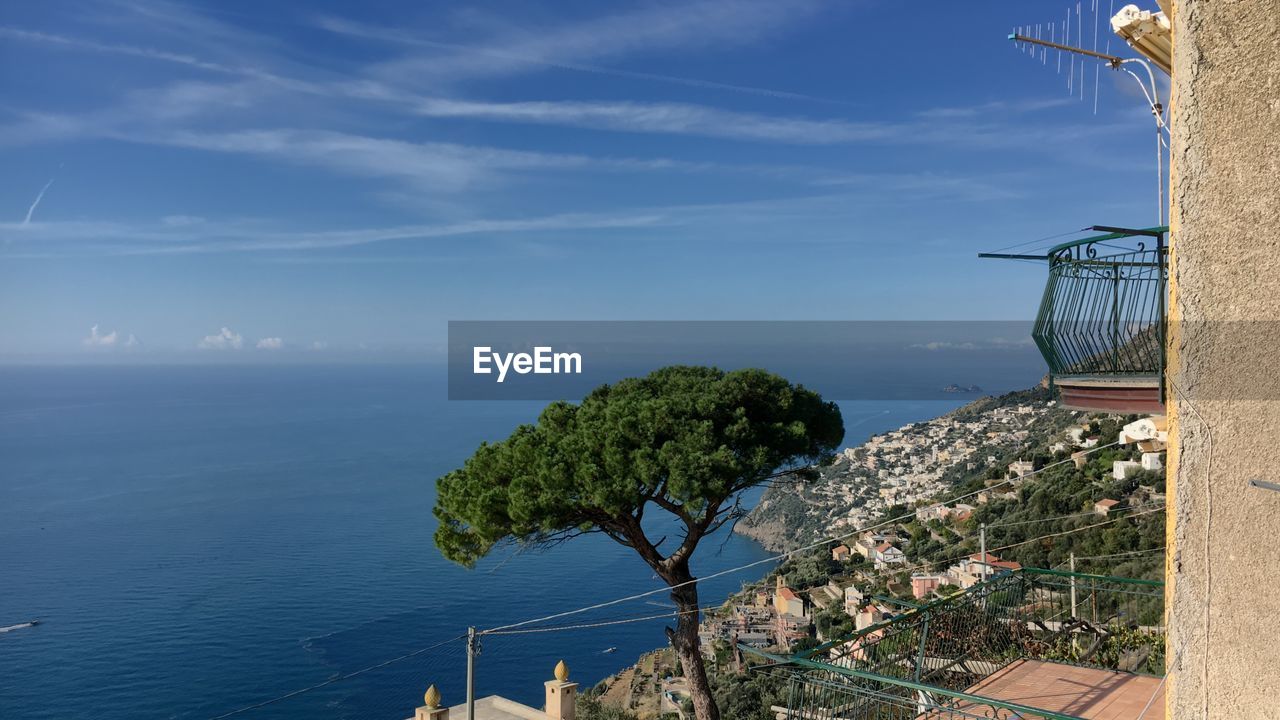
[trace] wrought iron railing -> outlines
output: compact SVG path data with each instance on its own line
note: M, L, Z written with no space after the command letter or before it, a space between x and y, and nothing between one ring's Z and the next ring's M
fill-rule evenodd
M1167 275L1165 227L1135 230L1095 226L1094 230L1115 230L1110 233L1058 245L1048 252L1049 277L1032 335L1054 376L1141 376L1158 377L1163 374Z
M1139 580L1026 568L1001 575L964 592L930 603L798 655L783 657L743 648L775 663L771 670L789 673L788 717L863 720L886 718L956 718L989 717L1065 719L1071 716L974 694L973 686L1020 660L1036 660L1156 676L1164 673L1163 582Z

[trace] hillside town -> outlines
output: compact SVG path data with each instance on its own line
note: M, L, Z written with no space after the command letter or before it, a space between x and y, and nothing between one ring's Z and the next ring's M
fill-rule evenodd
M1006 465L1008 475L1019 478L1033 471L1031 461L1018 456L1028 447L1032 434L1054 430L1073 419L1075 414L1057 408L1054 401L1008 405L990 403L987 409L960 411L875 436L859 447L844 449L832 466L823 470L818 481L787 486L786 492L767 492L757 509L736 528L771 549L780 550L867 524L894 505L914 506L938 494L963 474L1000 466L1004 458L1013 457ZM1054 445L1061 450L1069 444L1084 449L1097 445L1097 438L1088 436L1088 428L1077 427ZM962 504L931 510L940 521L954 515L962 521L973 506ZM848 549L875 563L891 563L895 561L856 543ZM982 503L1013 488L1004 486L975 499Z
M1040 473L1050 467L1089 475L1093 494L1109 495L1087 502L1076 515L1082 525L1117 518L1128 511L1155 508L1162 513L1163 493L1147 484L1161 467L1167 434L1164 417L1141 418L1091 415L1064 410L1031 391L996 400L980 400L954 413L872 437L863 446L842 450L834 465L797 494L806 502L805 518L833 518L827 526L816 523L790 538L791 547L860 527L869 527L786 564L765 580L730 598L721 608L707 613L699 628L702 650L709 664L732 672L744 668L743 647L794 652L828 643L839 650L842 637L877 625L919 606L964 591L1001 574L1021 569L1024 564L993 551L966 552L945 562L913 545L931 541L945 548L968 548L980 531L974 520L991 503L1017 503L1021 493L1036 492ZM975 490L962 502L940 502L944 496L954 496L967 480ZM648 704L643 693L632 693L631 710L639 710ZM768 497L757 512L768 517L768 503L778 499ZM885 522L886 514L894 512L897 521Z

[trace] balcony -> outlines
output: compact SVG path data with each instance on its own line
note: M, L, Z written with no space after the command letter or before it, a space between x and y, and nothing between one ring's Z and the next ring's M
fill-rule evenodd
M801 654L782 657L740 645L741 650L764 661L754 670L782 676L787 684L787 705L773 707L778 720L885 720L977 718L1064 720L1138 718L1145 709L1150 717L1162 717L1164 663L1163 582L1025 568L1003 574L966 591L917 608Z
M1167 275L1165 236L1168 227L1133 229L1093 226L1104 234L1056 245L1043 256L984 254L980 257L1048 260L1049 276L1033 330L1033 338L1048 365L1051 381L1059 390L1064 407L1122 413L1163 413Z

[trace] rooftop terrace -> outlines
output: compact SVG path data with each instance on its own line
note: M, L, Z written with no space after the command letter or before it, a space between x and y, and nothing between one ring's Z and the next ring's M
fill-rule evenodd
M766 661L757 671L784 674L789 682L787 707L775 707L778 719L830 720L991 718L1061 720L1139 718L1146 708L1160 709L1164 669L1163 582L1024 568L1007 572L966 591L908 611L846 637L793 656L779 656L744 647L743 651Z

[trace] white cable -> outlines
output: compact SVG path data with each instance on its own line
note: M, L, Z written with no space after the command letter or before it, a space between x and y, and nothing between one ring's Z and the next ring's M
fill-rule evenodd
M1135 720L1141 720L1145 717L1148 710L1151 706L1164 684L1168 676L1167 670L1160 680L1146 704Z
M1202 684L1204 717L1209 717L1209 650L1211 639L1212 571L1211 550L1211 527L1213 512L1212 479L1213 449L1213 439L1210 425L1182 391L1171 379L1169 384L1182 401L1196 416L1204 428L1208 445L1205 476L1205 526L1203 547L1205 572L1204 607L1204 646L1202 655Z
M1155 81L1155 76L1149 64L1141 59L1132 58L1119 61L1123 64L1138 63L1146 70L1152 91L1148 93L1146 87L1138 76L1127 68L1122 68L1133 77L1143 91L1156 121L1157 131L1157 171L1158 193L1158 221L1162 227L1165 223L1165 189L1163 165L1163 153L1162 146L1166 146L1162 131L1170 132L1163 118L1164 108L1159 102L1158 93L1158 87Z
M1156 119L1157 123L1161 128L1165 128L1165 124L1157 107L1157 102L1158 98L1153 98L1152 94L1148 91L1146 86L1138 75L1130 70L1122 67L1121 70L1123 70L1135 79L1143 93ZM1134 62L1136 60L1124 60L1123 63Z
M839 535L828 537L793 550L687 581L579 608L480 631L480 634L494 633L582 613L670 591L678 588L727 575L764 564L785 559L800 553L838 541L843 541L867 531L884 527L914 516L917 510ZM987 488L935 503L926 507L938 507L965 499L1018 480L1023 480L1065 463L1074 462L1072 457L1043 466L1039 469L1018 478L1010 478ZM1119 441L1081 451L1088 454L1118 445Z

